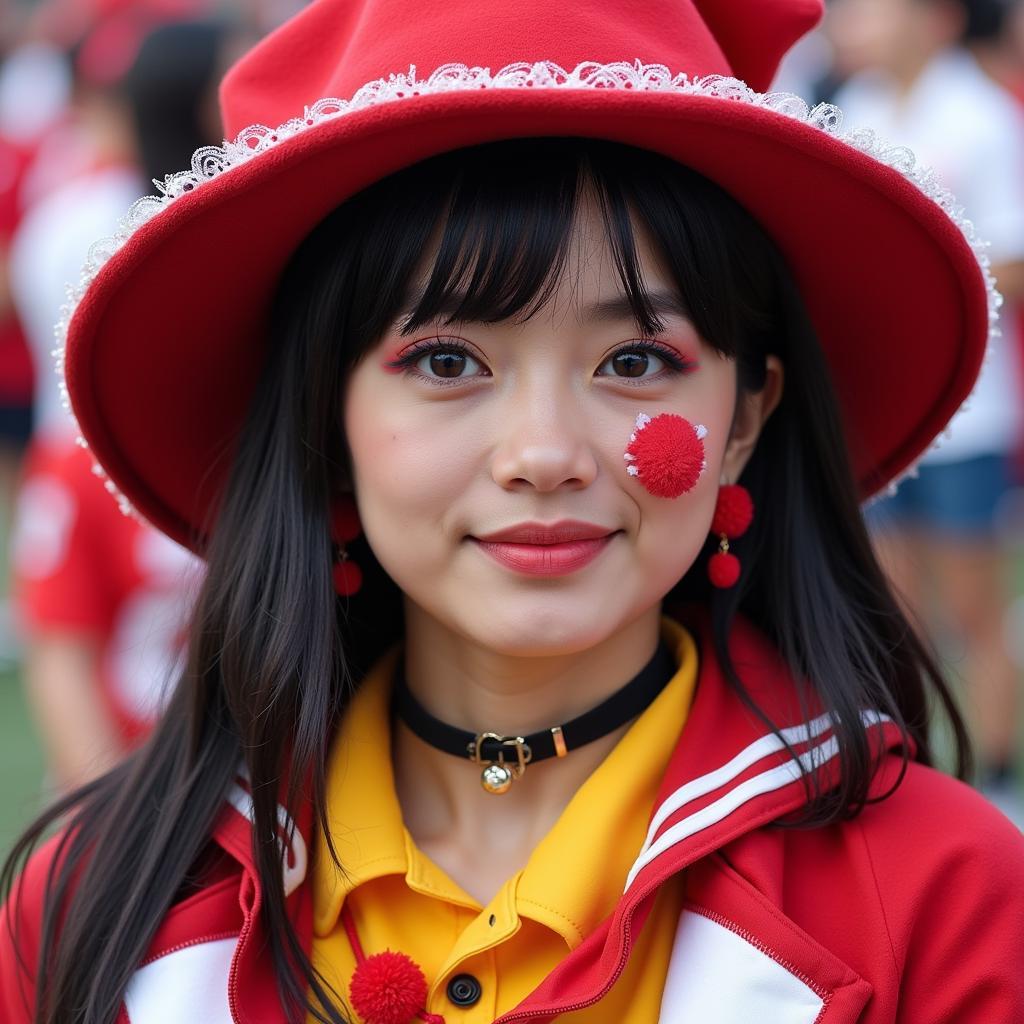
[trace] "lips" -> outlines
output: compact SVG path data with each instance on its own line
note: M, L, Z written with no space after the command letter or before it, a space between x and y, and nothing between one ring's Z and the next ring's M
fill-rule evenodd
M576 521L564 521L555 524L524 523L487 535L472 538L482 550L501 565L518 573L534 576L564 576L583 568L591 562L608 546L616 532L595 524Z
M521 523L505 529L484 535L479 535L475 539L483 542L540 545L552 545L580 541L597 540L608 536L615 531L607 527L581 521L567 520L549 524L534 522Z

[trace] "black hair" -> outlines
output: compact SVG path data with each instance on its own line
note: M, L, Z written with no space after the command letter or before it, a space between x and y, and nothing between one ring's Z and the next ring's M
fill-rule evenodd
M838 786L820 791L811 777L804 828L838 822L864 807L875 763L859 712L871 708L888 714L916 745L916 760L931 763L928 727L933 702L950 715L962 775L970 759L965 730L942 676L891 594L865 532L826 361L783 257L756 222L719 186L663 157L604 141L537 139L494 143L437 157L380 181L340 206L307 237L284 271L269 321L269 352L207 550L209 571L193 617L188 665L167 711L145 747L109 775L57 804L28 829L5 866L3 880L8 890L28 852L53 822L66 821L46 900L37 977L36 1024L111 1024L132 974L168 908L199 884L212 856L209 833L241 761L247 768L254 800L254 850L263 892L260 922L272 952L287 1019L344 1022L343 1003L314 972L287 917L276 810L283 778L286 807L311 800L317 827L326 827L325 764L335 726L366 667L402 634L401 596L362 541L350 552L364 570L364 589L350 601L334 596L329 509L348 464L337 405L345 377L399 315L423 255L441 234L436 259L409 323L429 323L442 311L459 320L492 321L532 315L545 301L566 266L573 225L583 194L596 196L625 293L641 331L657 326L638 264L635 229L649 232L703 340L736 363L740 391L764 386L767 354L777 354L787 367L785 391L740 479L753 493L759 515L740 544L743 578L731 591L712 591L700 560L668 596L666 603L697 602L709 609L716 654L738 694L774 728L749 694L725 646L732 621L742 612L771 638L812 698L833 715L841 767Z
M967 44L996 42L1002 34L1007 19L1016 0L958 0L965 14L965 24L960 39Z
M923 0L928 4L933 6L939 3L959 10L963 19L963 23L960 33L960 42L965 45L995 42L1002 35L1006 20L1017 0Z

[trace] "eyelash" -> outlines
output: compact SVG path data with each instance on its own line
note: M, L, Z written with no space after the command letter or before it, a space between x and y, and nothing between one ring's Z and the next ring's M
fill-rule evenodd
M439 378L428 376L415 368L424 355L440 351L460 353L482 363L466 343L457 338L445 339L438 337L416 343L387 364L388 368L406 371L432 385L443 387L454 386L460 384L460 378ZM652 339L638 339L622 346L611 352L601 365L621 354L631 352L652 352L665 362L665 370L669 375L686 374L693 372L698 366L695 362L680 356L677 351ZM662 377L662 372L651 377L641 378L615 377L631 386L642 386Z

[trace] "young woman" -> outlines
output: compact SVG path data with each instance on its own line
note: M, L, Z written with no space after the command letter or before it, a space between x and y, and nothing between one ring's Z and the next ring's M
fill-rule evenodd
M152 741L125 765L48 812L13 852L0 951L0 1004L13 1022L409 1022L573 1021L1010 1022L1024 1014L1022 837L967 787L932 770L931 711L946 711L962 775L968 769L964 729L940 673L889 594L864 533L858 503L909 469L971 390L996 302L967 222L907 153L841 130L836 112L762 94L782 53L819 13L808 3L620 3L408 6L396 0L319 0L237 65L222 89L232 145L203 151L97 253L67 329L66 380L84 434L123 501L206 557L209 573L191 628L189 666ZM55 821L65 824L17 876L28 852Z

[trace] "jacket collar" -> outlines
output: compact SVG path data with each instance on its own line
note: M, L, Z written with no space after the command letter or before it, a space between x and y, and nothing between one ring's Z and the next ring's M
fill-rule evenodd
M813 708L811 691L800 692L780 656L756 629L739 619L733 627L728 648L734 665L739 666L747 690L770 721L777 723L789 749L741 699L725 677L715 655L710 622L702 612L686 619L698 638L701 660L695 700L669 765L651 819L648 836L629 873L623 896L611 917L547 977L522 1004L500 1018L496 1024L547 1019L570 1008L581 1008L596 1002L612 986L627 963L634 939L643 925L658 889L667 879L743 836L806 807L809 791L799 765L814 772L825 789L836 780L838 746L827 716L819 716L805 726L801 700ZM871 990L844 965L805 937L809 949L804 956L828 971L820 987L831 996L845 986L835 1005L861 1006ZM864 715L876 752L900 747L902 735L885 716L872 712Z
M629 873L623 895L612 915L563 961L525 1001L495 1024L540 1020L596 1002L618 979L662 882L746 834L799 810L807 804L808 788L799 766L815 771L826 788L836 777L838 747L827 716L820 715L805 725L802 704L814 707L809 689L801 693L778 654L757 630L739 619L733 627L729 647L733 664L740 667L746 688L769 720L781 726L782 740L743 701L729 683L716 659L709 620L702 613L686 620L698 639L700 666L694 702L666 772L652 813L648 834ZM248 933L243 929L233 968L247 965L249 977L263 941L258 922L260 896L252 859L248 795L241 780L215 830L214 839L243 865L243 907L254 920ZM310 942L312 911L308 885L304 885L306 842L312 812L303 806L286 857L286 890L304 942ZM893 723L884 716L872 711L864 715L876 751L899 748L903 739ZM254 997L245 999L236 1019L246 1024L272 1020ZM281 810L282 835L290 830L290 818ZM833 979L843 979L843 965L835 964ZM854 985L852 1000L861 1001L867 997Z
M802 808L807 803L808 789L804 772L816 774L818 785L826 791L838 781L838 744L829 714L820 714L820 703L810 687L794 680L780 655L760 632L741 618L734 623L729 642L730 659L742 674L744 686L764 717L753 712L729 682L716 656L710 622L702 611L689 624L699 638L701 665L696 699L671 759L653 810L646 840L627 877L626 894L643 889L737 837ZM875 753L902 746L902 735L888 717L876 711L863 711L861 719L870 732ZM766 720L779 727L779 735L769 729Z

